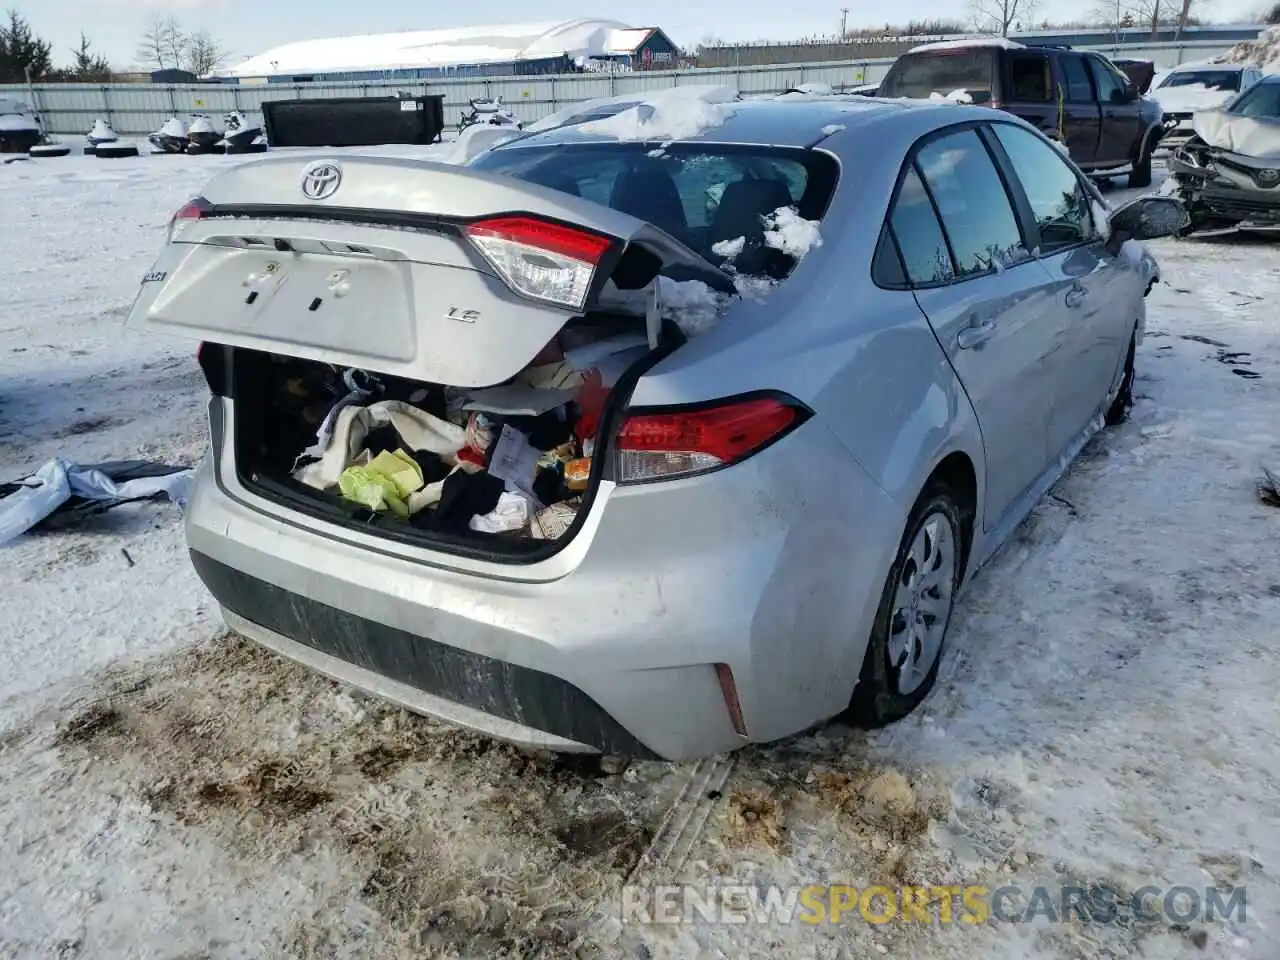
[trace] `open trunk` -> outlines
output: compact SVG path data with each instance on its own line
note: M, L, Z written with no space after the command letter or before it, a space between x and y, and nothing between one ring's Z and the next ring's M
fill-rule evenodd
M304 162L283 158L250 163L220 175L175 217L162 254L144 279L130 322L193 335L205 343L201 359L212 388L233 404L235 472L242 487L289 509L392 537L488 554L529 557L573 536L603 474L603 444L613 415L644 365L680 344L679 329L658 319L657 278L696 279L732 291L727 275L650 223L580 198L499 175L425 162L358 158Z
M285 509L400 540L497 559L526 560L557 549L577 532L603 475L609 428L639 374L679 341L679 330L670 327L662 348L651 350L638 318L604 314L569 323L512 381L492 389L476 389L412 380L285 355L205 343L200 360L212 387L231 401L234 412L230 451L239 485Z

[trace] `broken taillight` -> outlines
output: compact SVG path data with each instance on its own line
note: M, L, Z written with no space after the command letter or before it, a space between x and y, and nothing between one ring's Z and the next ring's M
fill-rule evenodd
M180 232L180 228L188 222L201 219L212 211L212 206L204 197L196 197L186 203L172 216L168 226L167 240L171 242Z
M611 238L581 229L528 216L507 216L472 222L464 228L468 238L508 285L521 295L576 310L584 307L597 268L602 258L615 241Z
M779 395L758 395L680 409L638 412L628 416L622 424L616 442L618 483L637 483L688 476L715 470L744 460L780 439L807 419L810 411L794 399Z

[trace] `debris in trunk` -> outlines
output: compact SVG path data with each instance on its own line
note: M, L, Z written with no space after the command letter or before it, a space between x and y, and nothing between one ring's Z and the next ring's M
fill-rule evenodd
M615 382L649 351L647 331L619 332L615 317L563 329L525 368L507 382L484 388L452 387L329 367L318 362L258 354L256 375L247 371L240 381L263 383L262 399L243 402L268 404L262 428L252 428L236 440L242 477L279 477L280 446L295 436L300 445L316 437L288 471L291 480L333 502L333 495L395 523L400 520L422 531L552 540L564 535L572 525L590 482L596 435ZM316 404L328 396L328 408Z
M489 513L482 515L473 515L469 522L470 530L487 533L501 533L522 531L529 523L530 515L530 500L521 493L503 492L500 496L497 505Z
M581 504L580 500L564 501L545 507L536 514L531 525L531 532L534 539L556 540L565 533L576 517L577 511Z
M410 497L423 488L423 474L417 463L404 450L382 451L365 465L348 466L340 476L338 485L344 497L354 502L363 504L376 512L389 509L401 517L407 517L411 514Z
M566 486L571 490L578 492L584 491L588 485L592 464L592 457L585 457L569 461L564 468Z
M27 531L56 517L72 521L127 503L166 498L180 505L185 503L187 483L193 474L192 469L144 461L119 461L86 466L55 458L33 474L16 481L0 484L0 545L6 544Z

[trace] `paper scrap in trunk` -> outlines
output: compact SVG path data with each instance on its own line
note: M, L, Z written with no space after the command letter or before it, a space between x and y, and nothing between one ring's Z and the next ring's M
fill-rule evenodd
M568 529L576 518L578 507L576 502L564 501L546 507L537 513L531 525L531 532L534 539L554 540L560 538Z
M574 399L575 390L556 390L542 389L519 383L512 383L471 392L468 402L463 405L464 410L515 416L537 416L550 411Z
M507 482L509 489L514 488L534 500L533 483L540 452L530 444L524 434L505 424L489 458L488 471L491 475Z

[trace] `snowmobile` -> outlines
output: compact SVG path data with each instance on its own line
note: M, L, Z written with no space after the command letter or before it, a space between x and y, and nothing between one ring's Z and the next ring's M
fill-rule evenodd
M41 143L44 138L38 118L26 104L16 100L0 99L0 153L26 153L34 146Z
M511 110L502 103L501 98L488 99L484 98L470 99L471 110L459 120L458 130L459 134L468 127L478 124L498 126L511 126L519 130L523 126Z
M114 144L120 139L109 122L99 117L94 123L86 138L88 144L84 151L86 155L92 155L96 153L99 147L105 144Z
M175 154L185 152L189 142L187 125L179 118L175 116L169 120L157 131L147 138L158 153Z
M251 126L247 118L238 111L233 111L224 117L226 132L221 144L226 153L233 154L266 152L267 144L260 127Z
M223 137L222 133L216 129L211 119L206 114L195 114L188 128L188 141L186 152L192 155L213 153Z

